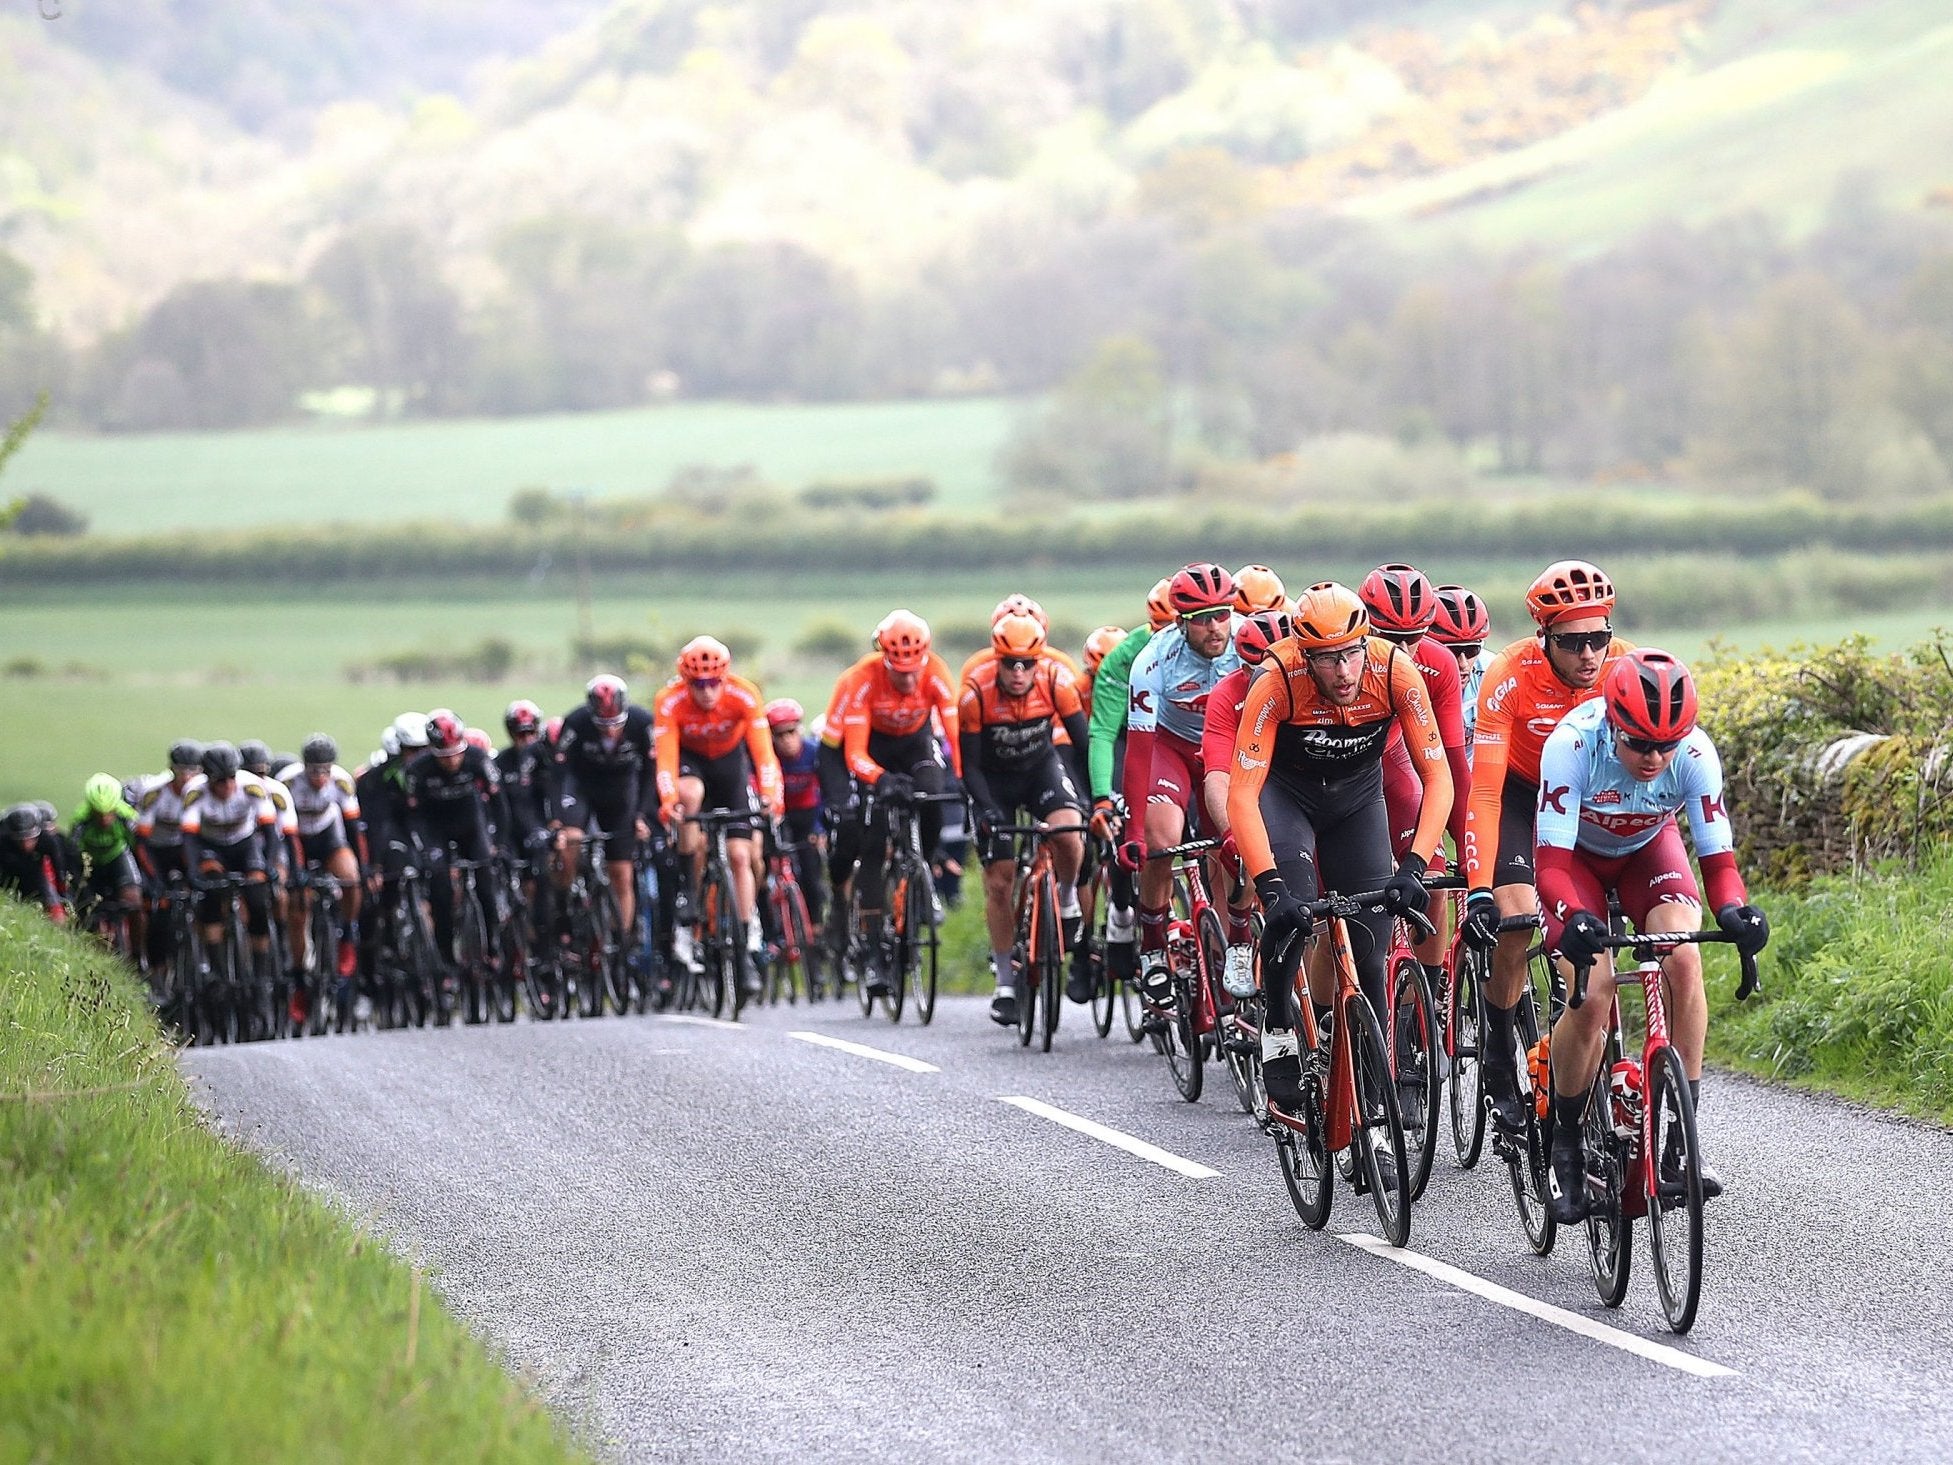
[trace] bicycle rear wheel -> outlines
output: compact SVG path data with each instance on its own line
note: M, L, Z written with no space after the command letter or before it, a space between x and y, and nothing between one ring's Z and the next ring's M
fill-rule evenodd
M471 1026L487 1020L489 1005L488 978L488 937L485 919L473 891L464 887L457 897L455 944L463 1022Z
M1327 1223L1333 1204L1333 1162L1325 1144L1325 1104L1321 1073L1312 1055L1304 1059L1301 1083L1302 1103L1299 1111L1291 1116L1305 1126L1302 1134L1270 1120L1285 1185L1299 1217L1310 1229L1321 1230Z
M1671 1045L1658 1048L1646 1078L1646 1117L1643 1124L1644 1166L1653 1170L1656 1184L1648 1205L1649 1237L1657 1289L1668 1326L1679 1334L1691 1330L1699 1303L1704 1248L1701 1155L1695 1117L1680 1056ZM1672 1169L1667 1162L1672 1153L1675 1163Z
M1145 1040L1148 1035L1144 1022L1143 1004L1132 982L1113 974L1111 960L1108 953L1107 962L1107 982L1117 986L1119 1006L1129 1039L1135 1045Z
M1437 1146L1441 1095L1439 1055L1442 1041L1434 1016L1434 1000L1423 966L1413 957L1397 961L1391 973L1391 1058L1408 1157L1411 1161L1410 1200L1421 1198L1428 1182Z
M1204 980L1215 1019L1215 1029L1211 1036L1214 1051L1230 1077L1237 1100L1243 1111L1253 1117L1260 1114L1258 1085L1249 1056L1236 1029L1235 1014L1244 999L1233 999L1227 993L1221 977L1225 969L1227 943L1220 916L1213 908L1202 912L1198 933Z
M1451 1066L1448 1085L1450 1126L1456 1161L1460 1169L1474 1169L1481 1155L1487 1119L1479 1057L1483 1019L1482 983L1487 969L1488 957L1461 941L1451 971L1452 989L1446 1013L1446 1037Z
M926 863L914 862L906 879L903 909L906 917L904 964L917 1018L923 1026L932 1023L938 994L940 943L940 930L937 918L937 897L932 875Z
M1632 1223L1624 1209L1628 1149L1613 1129L1610 1074L1617 1051L1615 1043L1608 1042L1583 1117L1583 1142L1589 1174L1597 1173L1603 1183L1598 1194L1588 1185L1589 1212L1585 1222L1589 1250L1590 1270L1602 1305L1613 1309L1621 1304L1628 1286L1632 1254Z
M308 952L306 967L310 998L304 1032L309 1036L322 1036L332 1027L338 1025L341 983L337 973L337 935L334 916L337 903L337 886L323 882L310 890L306 925Z
M1357 1160L1366 1179L1384 1238L1393 1246L1402 1247L1408 1243L1412 1199L1405 1138L1388 1053L1377 1021L1367 1002L1353 997L1339 1009L1348 1026L1356 1109L1352 1137Z
M634 995L633 977L623 951L623 936L620 930L620 913L615 893L605 878L593 886L591 903L594 927L601 936L593 953L598 964L598 975L602 995L616 1015L623 1016L630 1014Z
M1061 1018L1064 978L1063 968L1064 960L1062 933L1053 878L1047 877L1039 886L1039 949L1037 954L1039 1022L1042 1050L1049 1053Z

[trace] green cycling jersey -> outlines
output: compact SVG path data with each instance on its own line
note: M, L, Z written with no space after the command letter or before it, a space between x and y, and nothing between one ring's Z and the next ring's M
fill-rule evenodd
M1146 625L1132 631L1104 657L1095 675L1089 730L1089 775L1093 799L1110 797L1113 793L1115 743L1127 724L1131 667L1154 633Z
M138 819L137 811L125 802L119 802L105 817L95 815L84 805L76 810L71 820L70 834L87 870L105 867L133 849L134 827Z

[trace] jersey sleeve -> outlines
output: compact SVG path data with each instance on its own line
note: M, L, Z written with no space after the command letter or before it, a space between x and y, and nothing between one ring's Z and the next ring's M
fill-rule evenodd
M179 823L179 831L186 836L197 836L201 833L203 792L200 788L186 791L181 801L182 807Z
M1247 873L1252 878L1275 868L1276 862L1258 803L1269 769L1281 720L1276 714L1276 706L1284 700L1284 677L1279 667L1258 672L1252 681L1242 706L1240 720L1229 764L1228 822Z
M1473 773L1462 854L1465 878L1472 889L1489 888L1497 855L1502 798L1510 746L1512 696L1517 687L1517 660L1509 650L1496 657L1481 682L1473 744Z
M675 697L684 695L682 688L666 692L655 701L653 716L653 760L655 767L655 782L660 804L676 802L680 763L680 735L675 716Z
M1540 849L1574 850L1578 840L1581 809L1588 791L1587 772L1589 765L1584 735L1563 723L1550 734L1542 748L1540 789L1535 814L1535 846Z
M1422 798L1410 849L1428 864L1438 857L1454 794L1449 767L1424 675L1409 655L1395 650L1390 659L1391 694L1406 751L1422 786Z
M1162 681L1158 651L1160 643L1156 640L1140 653L1133 666L1128 692L1127 732L1152 732L1157 729Z
M749 756L758 779L761 796L769 812L777 815L783 810L784 800L782 773L764 711L764 700L755 686L750 693L752 705L745 738Z
M1090 792L1094 798L1110 797L1114 791L1113 785L1116 740L1125 727L1128 707L1130 668L1141 646L1142 628L1133 632L1104 658L1094 679L1088 736Z
M958 778L962 777L963 761L959 731L960 703L957 684L951 682L947 664L932 652L928 673L932 698L943 736L949 748L953 772Z
M878 781L884 771L869 754L868 747L871 720L869 703L872 696L872 679L864 676L855 686L843 707L843 749L849 771L857 778L868 784Z

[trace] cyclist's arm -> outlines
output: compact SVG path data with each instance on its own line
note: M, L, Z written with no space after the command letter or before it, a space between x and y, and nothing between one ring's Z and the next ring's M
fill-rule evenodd
M1516 689L1515 661L1503 652L1492 663L1481 682L1473 747L1472 774L1462 856L1465 878L1472 889L1490 888L1497 851L1512 723L1512 695Z
M1588 790L1588 764L1576 731L1563 725L1547 737L1541 756L1540 794L1535 819L1535 864L1540 900L1547 909L1570 913L1581 906L1574 880L1574 852L1577 845L1581 813Z
M1734 855L1734 835L1725 804L1723 773L1718 752L1705 733L1693 733L1676 755L1678 760L1686 759L1681 784L1694 844L1702 874L1709 911L1719 912L1729 905L1747 905L1748 894Z
M660 809L676 804L678 799L677 783L680 765L680 734L673 715L674 699L685 694L681 688L658 698L654 713L653 763L655 767L655 788ZM565 787L570 786L566 778Z
M849 771L863 783L871 785L879 781L884 771L867 752L870 732L869 687L865 682L850 698L844 709L843 720L843 753Z
M943 736L948 745L953 774L962 777L963 754L959 728L959 692L951 682L947 666L933 651L925 675L929 678L936 713L940 720Z
M1161 679L1158 673L1158 660L1142 651L1134 666L1128 690L1127 744L1124 774L1124 793L1131 815L1143 828L1144 810L1151 785L1151 767L1156 733Z
M959 739L961 746L962 782L979 817L998 813L994 795L984 771L981 746L984 723L980 690L972 683L964 682L959 704Z
M1086 710L1081 699L1077 680L1060 662L1053 674L1053 701L1056 720L1063 728L1069 741L1058 750L1073 781L1082 788L1089 787L1088 761L1087 754L1089 734Z
M750 760L757 774L762 801L770 814L777 817L783 812L784 804L782 774L764 712L764 703L755 689L752 699L753 705L746 733L746 744Z
M1453 788L1439 729L1422 673L1410 656L1398 649L1389 658L1392 701L1412 766L1422 784L1422 798L1410 850L1428 864L1438 856L1453 800Z
M1455 847L1462 850L1470 802L1471 768L1468 737L1465 730L1461 694L1461 680L1454 656L1447 650L1441 650L1425 670L1425 687L1438 727L1453 788L1453 800L1446 827Z
M1093 685L1089 739L1089 786L1094 799L1112 796L1116 740L1126 728L1131 667L1148 639L1135 630L1102 660Z
M1228 766L1228 824L1249 878L1274 870L1276 863L1259 804L1282 719L1275 711L1277 704L1284 702L1285 680L1280 670L1258 672L1252 681L1242 708L1233 755Z

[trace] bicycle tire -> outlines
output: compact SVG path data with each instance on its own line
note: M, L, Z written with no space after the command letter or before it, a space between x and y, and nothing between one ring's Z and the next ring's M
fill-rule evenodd
M1409 1169L1405 1134L1398 1106L1394 1076L1380 1026L1367 1001L1353 996L1340 1007L1351 1047L1353 1088L1358 1122L1353 1128L1352 1137L1385 1241L1398 1248L1405 1246L1409 1240L1411 1210L1414 1199L1409 1187ZM1383 1163L1387 1160L1393 1168L1395 1184L1386 1184Z
M796 927L792 908L797 889L786 879L769 874L762 908L770 922L769 939L772 949L768 965L767 1000L771 1006L783 1000L790 1006L798 1005L804 977L804 943Z
M592 952L597 964L600 999L607 1002L612 1012L619 1016L629 1015L635 996L635 983L624 953L620 922L621 914L616 897L606 878L593 886L591 904L595 931L602 933ZM597 1015L603 1015L601 1005Z
M428 912L416 888L404 906L405 964L415 1027L425 1027L430 1019L439 1027L449 1026L452 1019L451 997L447 989L445 963L441 957Z
M1547 1207L1550 1138L1530 1084L1527 1056L1539 1035L1537 1007L1530 988L1522 994L1514 1015L1519 1085L1525 1116L1523 1131L1510 1140L1508 1159L1509 1183L1529 1246L1539 1257L1551 1254L1557 1238L1557 1224Z
M1602 1181L1598 1194L1591 1184L1588 1188L1589 1211L1585 1222L1589 1251L1590 1271L1601 1303L1610 1309L1620 1307L1628 1287L1632 1256L1632 1222L1625 1212L1625 1192L1628 1179L1628 1149L1613 1128L1610 1076L1618 1047L1611 1039L1605 1047L1583 1116L1583 1143L1590 1175L1597 1170Z
M1301 1081L1302 1102L1299 1113L1293 1116L1304 1126L1303 1134L1271 1121L1284 1182L1297 1214L1311 1230L1322 1230L1333 1209L1333 1161L1325 1145L1325 1109L1321 1072L1312 1058L1305 1059Z
M886 969L887 994L883 999L884 1016L891 1022L898 1022L906 1008L909 989L906 944L908 914L905 904L910 894L905 874L892 859L885 868L885 881L882 949L887 956Z
M1055 877L1048 875L1038 883L1038 908L1039 940L1035 960L1038 976L1039 1031L1042 1051L1049 1053L1061 1018L1064 961L1062 931L1056 898Z
M939 985L940 929L937 917L937 896L932 874L926 862L912 862L908 883L910 898L907 908L912 916L906 942L914 1008L919 1024L926 1026L932 1022L936 1007Z
M526 983L530 965L528 924L519 884L511 883L504 887L505 915L495 934L495 946L498 956L497 968L491 992L496 1023L509 1023L515 1020L519 1006L519 993Z
M1410 1200L1414 1203L1425 1191L1435 1158L1442 1100L1438 1058L1441 1042L1434 1016L1435 1001L1423 966L1413 957L1395 962L1391 975L1391 1009L1390 1052L1392 1071L1397 1084L1400 1118L1404 1125L1407 1156L1411 1162Z
M489 1004L487 960L488 950L488 934L476 893L464 882L456 896L455 935L456 966L460 985L461 1013L465 1025L478 1025L487 1020Z
M310 960L308 965L310 993L306 1030L308 1036L323 1036L338 1018L337 932L334 919L338 890L336 883L329 880L317 883L310 889L306 926Z
M1117 985L1121 1012L1131 1044L1137 1045L1143 1042L1149 1035L1144 1025L1143 1005L1133 983L1112 974L1108 955L1108 981Z
M1704 1248L1701 1155L1695 1117L1680 1056L1671 1044L1656 1048L1645 1088L1642 1165L1655 1182L1647 1209L1650 1246L1657 1290L1665 1318L1671 1330L1681 1335L1691 1330L1699 1307ZM1660 1181L1661 1160L1670 1144L1679 1144L1682 1158L1679 1188L1673 1191ZM1680 1140L1670 1140L1670 1133L1680 1133Z
M604 948L605 938L599 923L602 915L593 892L586 890L583 899L578 902L572 921L573 970L576 974L575 1006L578 1016L585 1019L601 1017L605 1008Z
M1482 1071L1479 1059L1484 1020L1483 983L1488 956L1461 941L1451 971L1452 989L1446 1015L1447 1041L1451 1065L1448 1086L1448 1104L1455 1161L1460 1169L1472 1170L1481 1158L1487 1120Z
M729 933L736 924L731 884L723 871L708 863L700 893L701 918L699 944L705 978L703 996L709 999L709 1013L716 1019L725 1020L729 1010L735 1021L738 1013L738 971Z
M1258 1086L1247 1054L1237 1046L1236 1015L1243 1000L1228 995L1221 975L1225 969L1227 942L1219 913L1210 906L1202 912L1197 932L1208 989L1216 1020L1212 1043L1216 1056L1229 1076L1239 1105L1250 1117L1259 1117Z
M209 1021L201 967L204 960L201 937L197 934L194 921L186 921L174 931L171 958L171 1002L175 1011L175 1020L181 1041L190 1046L208 1046L214 1039L214 1032Z

